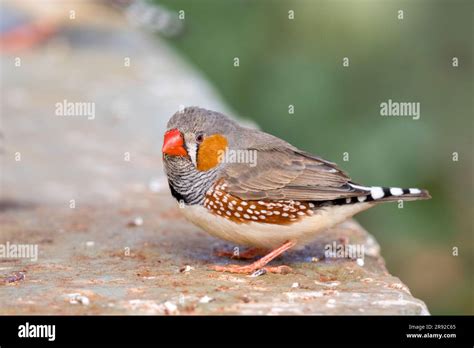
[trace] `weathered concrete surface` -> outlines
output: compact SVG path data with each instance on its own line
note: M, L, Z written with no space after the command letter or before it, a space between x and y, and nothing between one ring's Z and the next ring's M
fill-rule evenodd
M387 273L376 242L356 222L348 222L325 234L306 249L287 254L273 263L291 265L295 272L287 275L267 275L256 277L218 273L207 270L207 264L230 262L212 255L213 248L231 246L212 238L184 220L170 195L161 169L160 150L162 132L167 119L180 105L199 105L228 112L208 84L159 41L153 40L129 28L109 30L76 27L65 31L46 46L21 55L22 65L18 69L13 66L13 56L1 56L2 79L2 173L0 211L0 243L38 244L39 256L36 262L24 259L0 259L0 314L429 314L423 302L412 297L400 280ZM366 255L363 266L349 259L323 260L323 247L334 240L365 244ZM93 121L81 116L65 117L55 116L55 103L65 100L95 102L97 115ZM123 57L131 57L132 67L123 67ZM130 161L124 161L124 152L130 152ZM21 161L15 161L16 152L21 153ZM75 208L70 208L70 200L75 200Z
M181 218L179 210L166 194L140 193L129 197L118 205L99 206L89 205L74 209L55 206L8 209L1 214L2 240L38 244L40 252L38 261L4 261L0 263L0 273L5 277L19 271L25 272L25 280L2 285L0 289L0 313L115 314L131 313L148 314L400 314L427 314L424 302L414 299L400 280L388 274L378 253L378 247L374 240L354 222L349 222L326 234L305 250L290 253L274 263L292 265L294 273L286 275L266 275L254 278L248 276L219 273L207 270L207 265L214 262L230 262L212 255L213 248L226 246L202 232ZM312 263L312 257L323 258L322 251L325 244L348 238L351 243L365 243L366 254L364 267L351 260L323 260ZM71 303L73 294L79 294L88 298L89 304ZM142 217L144 225L131 227L127 225L138 216Z

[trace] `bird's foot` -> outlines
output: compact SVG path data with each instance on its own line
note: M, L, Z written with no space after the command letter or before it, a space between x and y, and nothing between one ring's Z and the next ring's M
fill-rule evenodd
M214 265L210 267L210 269L221 272L226 272L244 274L252 274L258 270L263 270L267 272L274 273L285 274L291 272L291 268L287 266L279 266L275 267L267 266L268 263L280 255L287 250L293 247L296 243L293 241L288 241L278 248L272 251L263 257L249 265L242 266L240 265L228 265L224 266Z
M232 251L226 250L217 250L213 253L219 257L227 257L233 259L245 260L249 260L254 258L258 256L266 255L269 251L264 249L258 248L250 248L246 250L241 252L238 248L234 248Z
M210 269L216 271L221 272L225 272L237 274L254 274L258 271L262 270L262 271L267 273L286 274L291 273L292 269L288 266L284 265L280 266L266 266L258 268L252 264L244 266L238 265L225 265L227 266L214 265L210 266Z

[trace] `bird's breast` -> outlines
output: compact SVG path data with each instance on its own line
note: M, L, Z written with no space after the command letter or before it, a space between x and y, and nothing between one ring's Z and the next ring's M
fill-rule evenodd
M251 220L243 222L238 220L229 219L217 214L201 205L185 205L182 211L187 219L210 234L216 237L230 242L235 244L265 248L276 248L289 240L293 240L297 242L297 246L303 246L317 237L319 233L344 221L359 212L371 207L374 203L359 203L354 205L325 206L319 207L313 211L313 214L304 216L296 221L284 224L277 224Z

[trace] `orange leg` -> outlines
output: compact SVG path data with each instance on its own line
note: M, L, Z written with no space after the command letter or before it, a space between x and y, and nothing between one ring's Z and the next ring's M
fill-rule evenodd
M226 272L244 274L251 274L258 270L263 269L268 272L273 273L280 273L285 274L291 272L291 268L287 266L278 266L276 267L266 266L268 263L286 251L294 246L297 243L293 241L288 241L278 248L270 252L270 253L249 265L244 266L236 265L228 265L224 266L214 265L210 267L213 270L221 272Z
M230 251L226 250L219 250L215 251L215 255L221 257L227 257L233 259L245 260L249 260L255 258L256 256L260 256L268 254L268 250L260 248L249 248L244 251L240 252L237 248L237 250Z

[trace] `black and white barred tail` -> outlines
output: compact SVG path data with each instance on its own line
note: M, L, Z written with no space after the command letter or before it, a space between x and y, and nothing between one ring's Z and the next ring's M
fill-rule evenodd
M337 199L336 204L346 204L368 202L374 201L381 202L385 202L402 200L405 201L427 199L432 198L427 190L415 188L380 187L376 186L368 187L350 183L349 185L359 192L366 190L367 194L362 194L352 197Z

